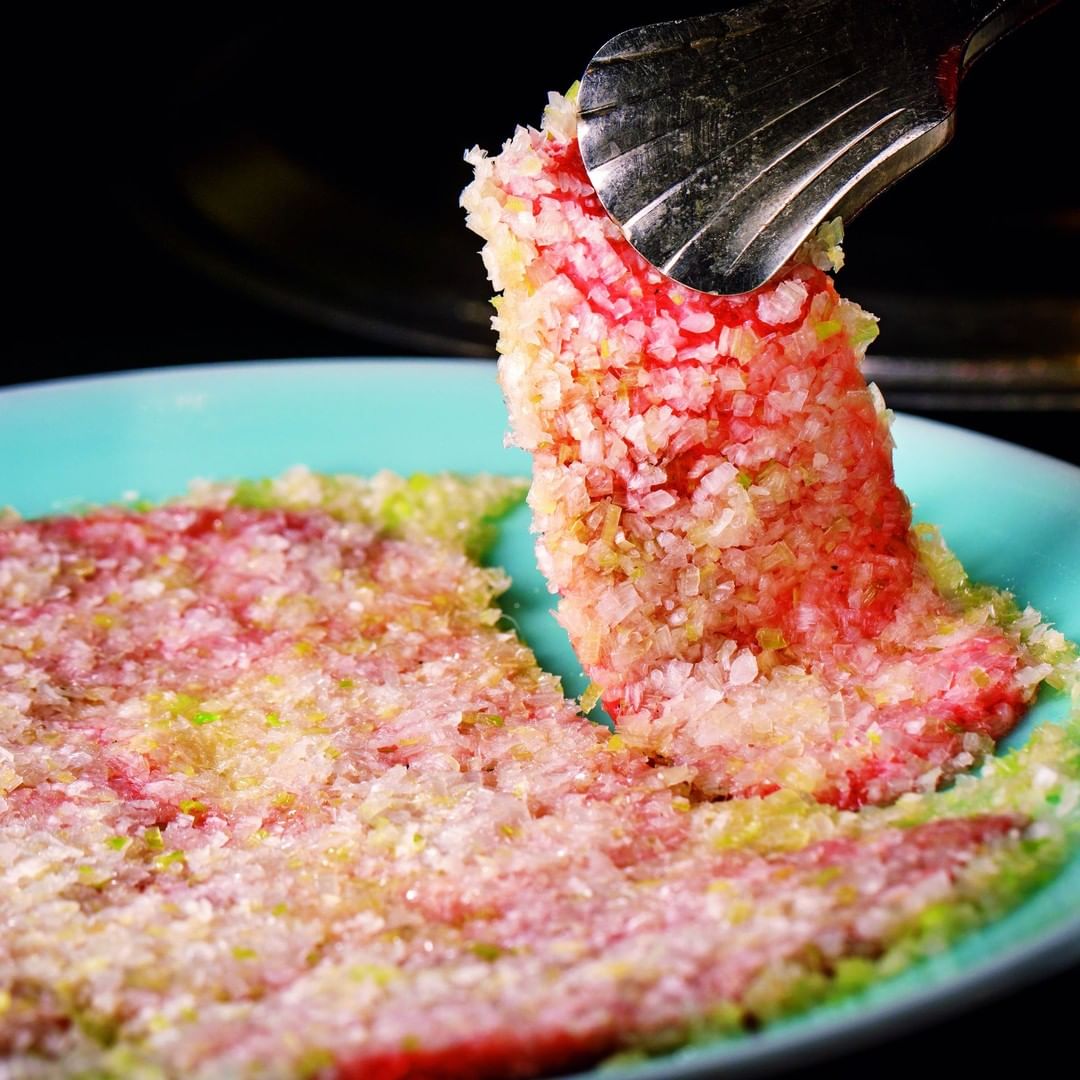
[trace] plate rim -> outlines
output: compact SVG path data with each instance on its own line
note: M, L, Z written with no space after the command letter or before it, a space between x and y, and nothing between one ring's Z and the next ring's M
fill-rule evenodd
M226 375L253 372L267 373L280 370L319 369L338 371L369 367L399 368L406 365L465 368L477 373L494 371L499 358L425 355L408 355L398 356L379 354L355 356L328 354L308 357L261 358L184 363L46 378L18 383L0 387L0 405L13 398L77 389L81 387L125 382L167 380L201 373ZM1080 467L1055 456L994 435L987 434L944 421L899 410L888 410L907 427L912 425L995 446L1004 452L1031 459L1040 466L1062 471L1062 475L1074 480L1080 479Z

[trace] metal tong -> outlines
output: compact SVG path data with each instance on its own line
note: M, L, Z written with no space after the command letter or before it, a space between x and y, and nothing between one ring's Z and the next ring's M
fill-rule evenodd
M592 58L581 83L579 139L586 168L600 199L636 250L665 273L693 289L722 294L744 293L770 280L822 223L838 215L848 221L875 196L943 146L953 135L958 85L971 64L1002 34L1053 4L1044 0L919 0L879 3L862 0L760 0L729 11L636 28L616 35Z

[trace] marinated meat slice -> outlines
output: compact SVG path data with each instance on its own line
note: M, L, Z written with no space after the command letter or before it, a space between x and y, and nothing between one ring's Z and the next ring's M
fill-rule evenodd
M655 1049L769 1019L889 973L1009 906L1062 862L1080 802L1075 728L1048 727L1019 755L948 792L914 796L892 808L847 813L792 792L712 803L697 800L688 766L658 765L622 737L583 719L519 641L499 628L493 600L506 578L467 560L459 547L478 515L508 494L505 482L477 482L471 495L439 480L413 487L316 478L300 472L266 487L203 491L201 498L152 510L0 524L0 1026L5 1077L431 1077L530 1076L588 1064L626 1048Z
M789 787L844 807L889 802L902 792L933 786L974 764L1017 722L1039 679L1018 642L996 625L987 606L964 608L938 591L919 557L908 502L894 481L888 413L859 368L876 321L837 294L818 250L755 293L723 298L688 290L647 264L624 239L590 188L577 146L574 103L553 96L542 130L520 129L495 158L473 150L476 179L463 196L471 227L485 238L484 260L495 287L501 380L515 442L533 455L532 505L541 566L559 599L558 616L624 738L660 757L693 768L695 786L707 796L758 794Z

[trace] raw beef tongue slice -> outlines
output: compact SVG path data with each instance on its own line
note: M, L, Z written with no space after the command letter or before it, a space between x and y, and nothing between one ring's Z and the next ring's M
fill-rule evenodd
M588 182L578 150L574 101L553 94L541 130L520 129L493 159L474 149L475 180L462 195L470 226L486 240L482 255L495 288L501 379L515 443L533 454L532 506L540 565L559 600L558 616L624 738L662 760L691 766L696 788L708 796L762 794L789 787L843 807L889 802L906 790L929 789L975 763L1015 724L1046 672L999 623L1016 610L967 587L938 588L920 546L939 556L933 536L912 533L909 503L894 481L888 411L860 372L860 360L877 327L874 318L838 295L824 267L840 260L838 225L829 226L777 280L750 294L722 298L686 289L644 262L605 214Z

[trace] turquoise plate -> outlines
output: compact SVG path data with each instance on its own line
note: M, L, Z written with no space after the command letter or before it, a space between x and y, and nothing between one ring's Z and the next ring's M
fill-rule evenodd
M274 474L299 462L321 471L457 471L528 475L528 457L504 446L505 416L492 365L478 361L353 360L214 365L47 383L0 392L0 502L32 516L134 496L155 499L182 493L192 477L217 479ZM897 472L921 519L936 522L975 579L1006 586L1039 609L1074 640L1080 637L1080 469L1008 444L931 422L901 415L895 425ZM838 1053L1080 961L1080 856L1056 879L1003 920L965 938L951 950L841 1004L824 1006L758 1033L688 1050L648 1064L605 1070L605 1080L745 1074ZM579 666L549 611L551 602L533 561L528 515L523 506L507 519L491 559L508 569L515 582L504 605L545 667L563 676L567 691L577 694L584 686ZM1042 700L1010 742L1022 742L1034 725L1064 716L1063 700Z

